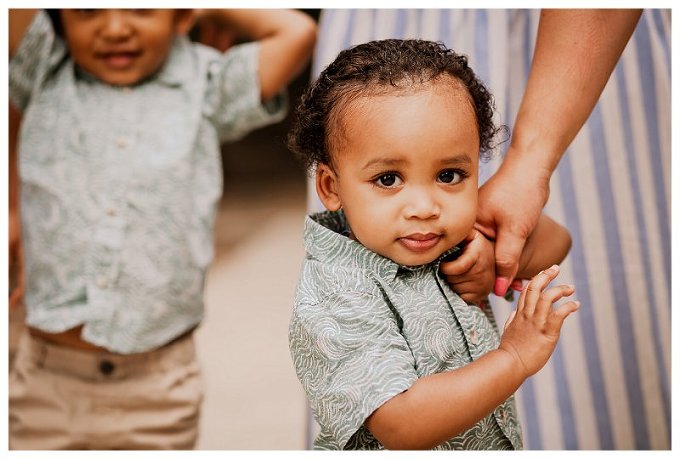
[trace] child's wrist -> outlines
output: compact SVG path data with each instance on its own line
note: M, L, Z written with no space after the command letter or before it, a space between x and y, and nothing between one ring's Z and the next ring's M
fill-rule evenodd
M497 350L500 359L502 359L504 372L511 380L518 380L518 386L522 384L532 373L526 366L522 360L515 346L506 342L502 342Z

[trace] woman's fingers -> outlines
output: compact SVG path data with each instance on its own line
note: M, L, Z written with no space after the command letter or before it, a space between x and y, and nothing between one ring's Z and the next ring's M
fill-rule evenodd
M523 290L523 281L520 279L516 279L511 283L510 288L515 291L520 292Z

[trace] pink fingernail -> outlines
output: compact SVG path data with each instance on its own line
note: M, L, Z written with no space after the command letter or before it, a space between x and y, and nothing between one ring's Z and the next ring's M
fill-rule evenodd
M508 287L510 283L508 278L503 277L499 277L495 279L494 290L494 294L498 296L503 296L506 294Z

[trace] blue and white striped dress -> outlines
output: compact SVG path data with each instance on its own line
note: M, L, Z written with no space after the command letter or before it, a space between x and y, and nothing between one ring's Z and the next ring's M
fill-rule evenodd
M670 274L671 137L670 10L646 10L589 120L569 148L552 177L550 199L544 211L569 228L573 239L572 251L562 265L560 282L576 284L576 297L583 304L579 312L566 321L558 348L546 367L525 383L516 396L527 449L670 449L671 299ZM419 38L443 41L448 47L469 56L471 66L494 94L501 122L511 128L522 97L531 60L539 15L539 10L466 9L446 10L344 10L322 10L319 39L312 71L313 79L345 47L375 39L392 38ZM494 297L492 305L501 324L515 305ZM491 162L480 165L480 185L499 167L502 154ZM322 210L312 185L308 192L309 212Z

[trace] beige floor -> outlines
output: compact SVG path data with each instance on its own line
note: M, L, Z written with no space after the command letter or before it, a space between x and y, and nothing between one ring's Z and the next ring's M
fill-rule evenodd
M216 255L208 273L206 292L206 317L198 332L197 338L205 379L205 396L198 449L243 450L288 450L305 448L305 398L294 372L288 348L287 333L293 294L304 252L302 245L302 228L305 211L304 183L283 183L264 194L246 190L226 191L216 223Z

